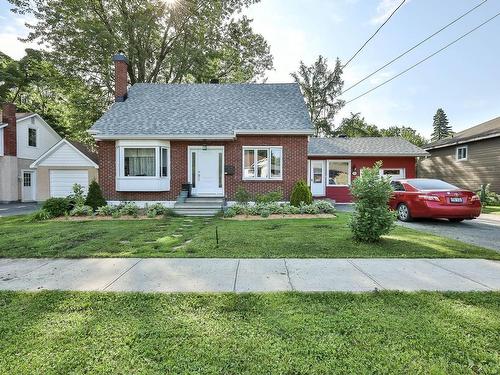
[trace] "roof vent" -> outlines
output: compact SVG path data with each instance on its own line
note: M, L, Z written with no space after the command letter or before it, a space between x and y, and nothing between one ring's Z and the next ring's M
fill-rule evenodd
M210 84L219 84L220 82L221 81L217 78L213 78L209 80Z
M344 139L349 137L345 134L340 134L339 133L338 138L343 138Z

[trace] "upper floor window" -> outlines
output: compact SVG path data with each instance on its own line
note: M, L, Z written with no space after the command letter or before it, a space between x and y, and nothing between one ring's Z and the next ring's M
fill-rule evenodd
M466 146L461 146L456 148L456 159L460 161L461 160L467 160L468 158L468 147Z
M243 179L282 179L282 147L249 147L245 146L243 149Z
M37 147L37 129L33 128L29 128L28 131L28 145L32 147Z

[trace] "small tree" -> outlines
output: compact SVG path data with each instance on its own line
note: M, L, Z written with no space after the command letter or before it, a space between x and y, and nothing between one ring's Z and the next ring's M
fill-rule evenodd
M300 180L295 183L292 193L290 201L291 205L298 207L302 203L308 205L312 203L312 195L309 187L304 180Z
M107 203L103 196L102 192L98 183L94 180L93 180L89 186L89 188L85 203L85 205L92 207L94 211L98 208L107 205Z
M355 211L349 223L354 237L357 241L370 242L377 241L381 235L389 233L393 229L396 216L394 212L389 209L388 203L393 193L389 177L380 176L379 170L382 164L379 160L372 168L364 168L359 177L354 180L351 191L355 201Z

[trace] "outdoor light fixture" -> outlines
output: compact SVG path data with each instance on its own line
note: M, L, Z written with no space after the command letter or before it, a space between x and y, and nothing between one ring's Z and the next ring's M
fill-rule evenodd
M207 146L208 145L204 144L203 143L202 150L207 150Z

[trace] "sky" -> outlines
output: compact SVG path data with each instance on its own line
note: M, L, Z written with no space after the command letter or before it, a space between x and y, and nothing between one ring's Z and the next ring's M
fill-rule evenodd
M429 60L384 86L346 105L337 116L337 123L342 118L358 112L369 122L381 127L396 125L412 126L428 138L432 131L432 118L439 106L444 109L454 130L459 131L500 115L500 16ZM253 20L253 28L269 42L274 59L274 70L267 73L267 82L291 82L290 73L297 70L300 60L310 65L320 54L327 58L332 67L337 56L345 62L379 27L401 0L262 0L243 12ZM345 69L343 75L345 89L482 1L478 0L407 0L386 25ZM485 4L414 51L343 95L343 99L349 100L397 74L444 46L500 11L500 0L488 0ZM20 42L17 38L26 36L25 17L9 13L10 7L6 0L0 0L0 50L14 58L22 58L25 48L35 46Z

